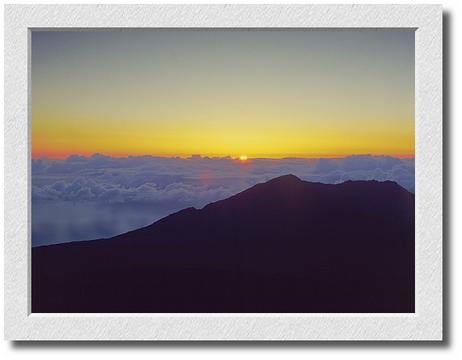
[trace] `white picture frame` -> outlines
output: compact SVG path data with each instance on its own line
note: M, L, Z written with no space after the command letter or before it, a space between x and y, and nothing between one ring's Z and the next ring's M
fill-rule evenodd
M442 260L442 7L437 5L10 5L5 7L5 338L9 340L291 340L391 340L438 341L443 339ZM31 201L30 140L30 29L91 28L262 28L369 28L386 29L405 28L415 31L415 94L416 256L416 311L412 314L220 314L39 314L30 312Z

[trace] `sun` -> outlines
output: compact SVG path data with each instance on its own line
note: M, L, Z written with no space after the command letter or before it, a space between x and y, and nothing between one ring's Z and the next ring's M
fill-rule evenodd
M248 157L245 155L241 155L239 158L240 161L244 161L248 160Z

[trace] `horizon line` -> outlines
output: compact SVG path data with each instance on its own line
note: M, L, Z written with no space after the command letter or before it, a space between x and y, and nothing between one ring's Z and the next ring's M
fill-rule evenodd
M149 157L171 159L181 159L185 160L197 158L208 159L223 159L240 160L240 157L245 156L247 161L263 159L279 160L290 159L321 159L325 158L332 159L338 159L359 156L382 157L389 157L403 159L410 159L415 158L415 154L396 154L374 153L363 153L341 154L324 154L302 155L275 156L269 155L254 156L243 154L234 156L228 155L187 154L177 155L133 154L126 153L120 154L115 154L96 152L90 152L86 153L69 153L56 155L48 154L31 155L31 160L67 160L72 157L76 157L91 158L99 155L116 159L120 159L138 157Z

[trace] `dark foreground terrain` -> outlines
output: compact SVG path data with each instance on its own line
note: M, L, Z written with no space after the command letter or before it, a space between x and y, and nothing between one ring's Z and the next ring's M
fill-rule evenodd
M32 250L32 312L414 312L414 195L393 182L351 181L336 185L305 182L290 174L257 185L230 198L210 204L200 210L188 208L160 220L149 226L108 239L39 247Z

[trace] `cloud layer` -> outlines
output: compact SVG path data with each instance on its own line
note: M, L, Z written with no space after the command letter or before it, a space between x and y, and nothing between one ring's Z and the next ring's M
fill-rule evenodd
M339 183L348 180L393 180L410 191L414 192L414 160L380 156L354 156L337 159L254 159L243 162L228 158L211 158L196 156L187 159L177 158L162 158L149 156L117 158L97 154L90 157L72 156L64 160L37 159L32 161L32 215L33 245L106 237L151 223L172 212L190 206L201 207L211 202L226 198L255 184L282 175L291 173L305 180L329 183Z

